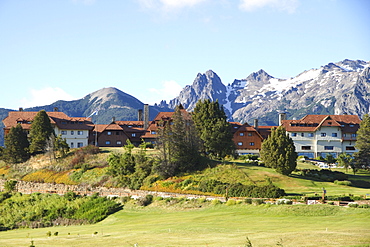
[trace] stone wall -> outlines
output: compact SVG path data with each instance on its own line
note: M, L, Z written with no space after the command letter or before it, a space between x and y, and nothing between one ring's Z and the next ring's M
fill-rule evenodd
M25 194L29 194L37 192L42 193L46 193L57 194L62 195L69 191L72 191L79 195L91 195L98 192L100 196L117 197L123 197L127 196L131 197L135 199L139 198L144 197L149 194L156 196L160 196L165 198L170 197L186 197L190 199L201 198L205 198L208 200L218 199L221 201L225 201L225 198L221 197L217 197L194 195L173 193L163 192L150 191L136 190L131 190L127 188L115 188L99 187L95 187L80 185L67 185L63 184L43 183L29 182L18 180L16 186L16 191ZM0 191L3 191L6 180L0 179Z

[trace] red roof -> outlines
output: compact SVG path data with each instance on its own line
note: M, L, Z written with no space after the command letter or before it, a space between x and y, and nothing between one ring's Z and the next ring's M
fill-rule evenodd
M329 127L331 126L343 128L343 132L352 133L357 131L361 122L360 118L356 115L307 115L299 120L282 120L282 126L284 126L287 131L292 132L296 131L299 132L315 132L318 128L323 127Z
M84 130L89 130L93 129L93 123L91 122L91 118L77 117L70 117L62 112L46 112L49 117L50 121L52 125L56 125L60 129ZM5 124L5 129L10 129L11 127L15 127L19 122L24 129L31 129L31 124L38 112L16 111L10 111L7 117L3 120L4 126Z

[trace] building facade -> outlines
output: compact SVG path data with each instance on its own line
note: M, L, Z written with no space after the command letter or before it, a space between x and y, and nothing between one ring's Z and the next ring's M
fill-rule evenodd
M89 137L91 134L94 127L93 123L91 122L91 118L75 117L70 117L65 114L56 110L53 112L46 112L54 129L55 136L61 135L61 137L66 139L67 144L72 148L75 148L87 146L89 143ZM7 135L12 127L16 127L19 123L25 131L29 134L31 127L33 121L38 112L27 112L22 110L20 111L13 111L9 112L7 117L3 120L4 126L4 134Z
M356 134L361 122L360 118L356 115L307 115L299 120L282 120L281 126L284 126L287 132L293 140L296 148L296 152L301 156L305 156L310 158L325 157L330 154L337 158L340 153L347 153L352 155L353 153L358 151L355 147L357 136Z

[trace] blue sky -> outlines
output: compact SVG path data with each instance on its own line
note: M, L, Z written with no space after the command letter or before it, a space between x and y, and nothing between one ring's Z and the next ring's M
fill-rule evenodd
M192 83L197 74L211 69L219 75L226 86L235 79L241 79L262 68L274 77L281 78L293 77L306 70L346 59L370 60L370 1L363 0L95 0L0 0L0 83L1 87L0 108L16 108L49 104L59 99L69 100L81 98L90 93L105 87L116 87L146 103L154 103L164 99L168 100L176 97L183 87Z

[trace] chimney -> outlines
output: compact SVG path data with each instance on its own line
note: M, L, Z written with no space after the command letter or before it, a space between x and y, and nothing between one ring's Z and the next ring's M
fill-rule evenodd
M258 129L258 119L254 119L254 124L253 125L255 129Z
M138 121L143 121L143 111L144 110L140 109L138 111Z
M149 106L148 104L144 104L144 129L146 130L148 128L149 122Z
M286 113L284 112L280 112L279 115L279 126L282 125L282 121L284 120L288 120L286 118Z
M112 123L116 122L115 121L115 117L113 115L112 119Z
M58 112L58 107L54 107L54 112Z
M23 108L21 107L19 107L19 112L23 112Z

